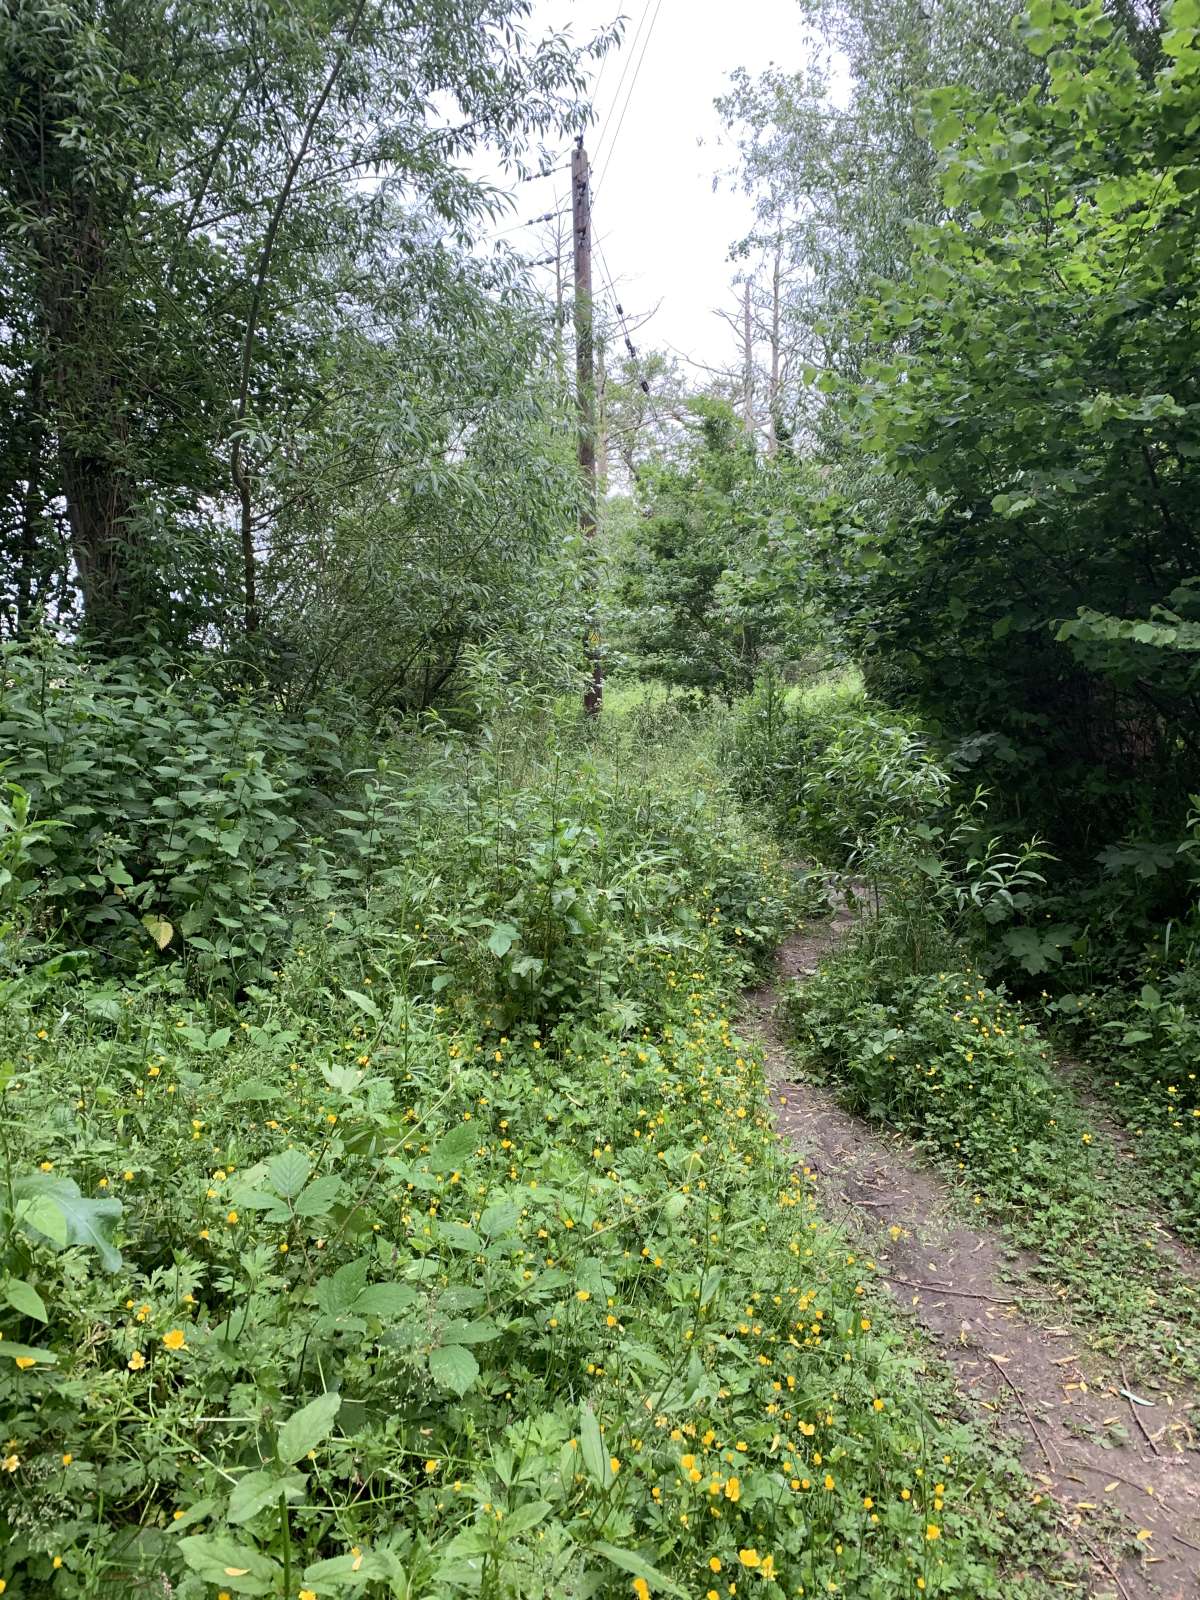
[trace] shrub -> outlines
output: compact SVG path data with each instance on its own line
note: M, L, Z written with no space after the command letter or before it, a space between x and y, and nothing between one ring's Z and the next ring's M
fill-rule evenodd
M4 685L0 740L6 776L28 794L33 817L50 832L26 851L39 870L37 905L40 930L126 970L143 963L156 947L179 951L200 976L237 984L266 971L300 899L330 893L338 864L322 836L338 829L351 765L343 729L316 708L300 719L283 719L213 664L158 656L149 661L101 660L44 639L32 654L5 646L0 662Z

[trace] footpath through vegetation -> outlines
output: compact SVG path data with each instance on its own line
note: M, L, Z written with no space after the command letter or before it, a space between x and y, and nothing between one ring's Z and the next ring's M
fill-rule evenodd
M148 681L120 662L82 674L61 654L24 681L13 658L8 718L25 732L4 832L10 963L3 992L6 1185L3 1242L4 1581L11 1596L224 1595L696 1595L1025 1596L1177 1593L1194 1555L1197 1277L1192 1252L1154 1229L1152 1209L1058 1078L1031 1016L973 972L951 967L950 925L907 872L887 876L865 834L844 876L852 899L825 932L827 872L789 867L786 845L815 844L879 785L875 761L839 773L837 812L816 749L884 728L852 689L797 700L771 739L805 739L818 810L792 805L783 844L745 820L762 732L759 700L728 717L668 699L635 701L596 730L548 712L468 742L437 722L365 767L351 735L306 755L303 731L244 706L218 716L201 679ZM37 953L47 896L76 941ZM897 952L914 944L948 964L929 975L899 974ZM169 752L185 762L169 798L148 778ZM872 1135L858 1115L901 1129L922 1151ZM778 946L792 986L762 991ZM160 908L168 890L186 909L186 939Z
M561 174L621 28L540 34L531 0L5 0L0 19L0 1585L4 1600L825 1600L1188 1600L1197 1592L1200 1349L1200 0L971 0L807 0L797 61L731 77L717 106L753 213L738 261L737 358L725 369L636 348L597 235L597 283L570 308ZM596 148L607 208L629 100L655 73L647 0Z
M220 717L196 678L153 685L119 663L81 675L61 656L26 681L14 658L8 715L24 732L4 833L11 964L4 985L3 1480L1 1573L10 1596L234 1595L533 1595L1036 1594L1055 1563L1052 1519L1008 1461L921 1379L871 1264L819 1210L810 1180L773 1135L758 1058L737 1041L737 994L809 904L774 846L741 821L710 734L672 705L614 722L606 733L498 724L482 748L436 727L364 769L351 738L303 756L304 729L264 721L249 703ZM36 956L46 894L76 941ZM167 750L185 765L167 791L159 781ZM185 899L185 940L160 907Z
M818 1177L818 1203L828 1215L840 1214L878 1261L881 1275L952 1372L965 1414L996 1413L1037 1486L1058 1508L1061 1528L1090 1571L1088 1594L1185 1596L1196 1587L1200 1564L1200 1257L1187 1241L1196 1218L1178 1207L1178 1164L1189 1146L1191 1101L1173 1089L1176 1144L1171 1167L1159 1174L1137 1137L1118 1122L1120 1103L1080 1087L1087 1071L1077 1060L1060 1066L1032 1007L979 969L989 956L985 930L1005 925L1036 878L1030 849L1000 854L984 829L980 798L949 820L935 801L943 780L924 743L901 725L878 717L852 692L809 696L778 705L770 686L739 723L743 788L774 800L780 830L798 847L826 859L836 910L828 926L786 940L779 955L781 984L751 995L751 1015L764 1042L777 1125ZM1042 1013L1055 1023L1062 1013L1042 990Z

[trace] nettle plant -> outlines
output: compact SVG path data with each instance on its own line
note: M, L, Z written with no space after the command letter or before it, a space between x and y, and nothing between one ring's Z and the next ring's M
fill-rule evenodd
M989 824L989 791L979 786L967 800L957 800L957 780L914 720L859 700L779 707L769 687L763 697L745 706L739 740L758 756L758 770L749 784L768 786L782 830L799 850L832 869L852 904L866 899L872 914L864 923L864 937L887 944L904 971L918 972L951 959L958 942L982 949L990 940L1029 971L1040 971L1065 941L1062 928L1042 929L1028 924L1044 879L1036 866L1050 857L1037 837L1014 844Z

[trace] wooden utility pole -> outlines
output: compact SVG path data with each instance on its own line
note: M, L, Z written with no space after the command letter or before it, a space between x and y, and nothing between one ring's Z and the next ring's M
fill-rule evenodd
M770 345L771 351L771 363L769 385L769 418L768 453L772 457L778 453L779 436L780 349L781 307L781 251L777 242L773 261Z
M597 524L596 441L594 358L594 332L591 263L591 211L588 157L580 135L572 155L574 285L574 329L575 333L578 443L577 453L582 485L580 527L589 555L594 542ZM587 621L587 654L590 666L590 680L584 694L584 710L590 716L597 716L602 705L604 679L596 610L593 602Z
M751 285L748 277L743 283L743 418L745 431L749 434L754 434L754 417L753 412L754 392L753 345L751 311Z

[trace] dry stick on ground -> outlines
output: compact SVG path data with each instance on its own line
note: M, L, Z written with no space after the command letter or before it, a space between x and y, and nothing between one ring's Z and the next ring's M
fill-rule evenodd
M920 1283L897 1276L886 1271L881 1271L881 1277L886 1281L934 1294L943 1293L956 1297L976 1299L1003 1306L1018 1306L1021 1300L1001 1299L981 1292L956 1289L948 1285ZM1025 1298L1047 1298L1043 1296L1026 1296Z
M1138 1408L1131 1396L1131 1388L1122 1362L1120 1369L1125 1395L1131 1412L1139 1430L1156 1456L1160 1454L1159 1448L1146 1429L1138 1413Z
M1121 1482L1143 1494L1169 1514L1174 1514L1173 1509L1169 1504L1151 1489L1106 1467L1093 1466L1071 1457L1064 1457L1064 1465L1073 1467L1082 1471ZM1066 1478L1074 1478L1072 1473L1063 1473Z
M1041 1448L1047 1463L1053 1473L1055 1469L1049 1448L1027 1407L1020 1391L1010 1378L999 1361L989 1351L982 1352L995 1368L1005 1383L1016 1398L1034 1436Z
M1080 1543L1087 1552L1105 1568L1125 1600L1132 1600L1132 1596L1122 1580L1118 1572L1111 1564L1103 1552L1082 1537L1076 1528Z

